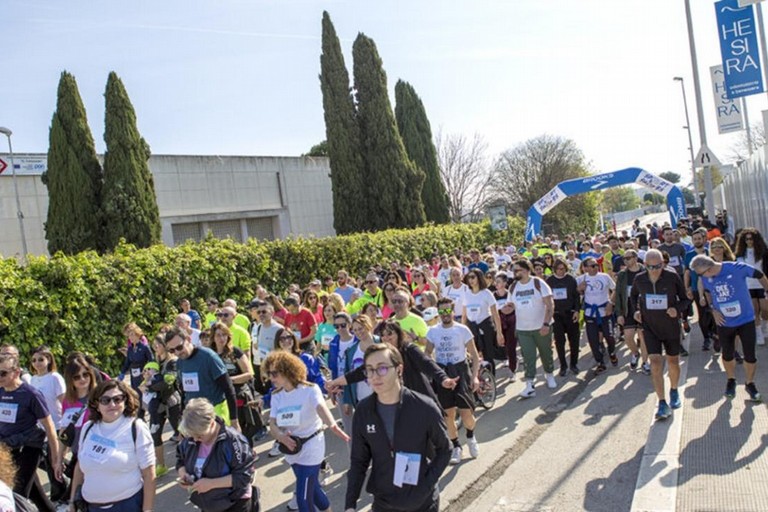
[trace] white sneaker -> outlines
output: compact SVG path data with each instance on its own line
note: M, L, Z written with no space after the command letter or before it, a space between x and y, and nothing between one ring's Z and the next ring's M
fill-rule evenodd
M523 398L528 398L535 397L536 392L535 394L534 384L532 380L528 380L527 382L526 380L526 387L520 392L519 396Z
M545 373L545 376L548 388L553 389L557 388L557 383L552 373Z
M295 493L293 493L291 499L287 505L288 510L294 511L298 511L299 507L297 501L297 497Z
M458 464L461 462L462 456L462 448L460 447L454 447L452 450L451 456L449 460L449 464L454 465Z
M517 378L515 372L512 372L509 380L511 381L509 382L516 382Z
M760 346L764 346L766 343L764 334L762 328L757 328L756 331L756 344Z
M761 324L761 329L763 333L764 338L768 338L768 321L762 321Z
M283 455L282 454L279 449L279 445L276 441L270 450L268 454L269 457L277 457L281 455Z
M325 470L321 469L320 474L319 482L321 486L326 486L334 472L333 468L327 463Z
M467 444L470 455L473 458L477 458L479 455L479 448L478 443L475 437L472 437L467 439Z

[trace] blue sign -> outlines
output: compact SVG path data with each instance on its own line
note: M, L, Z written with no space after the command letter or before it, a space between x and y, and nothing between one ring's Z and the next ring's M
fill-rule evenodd
M738 0L723 0L715 3L715 6L723 69L725 74L726 94L729 99L733 99L763 92L763 84L762 73L759 56L759 50L754 12L752 5L744 7L739 7Z

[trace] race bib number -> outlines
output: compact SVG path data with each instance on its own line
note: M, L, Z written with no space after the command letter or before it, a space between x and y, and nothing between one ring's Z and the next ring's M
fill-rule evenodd
M334 337L333 335L323 335L321 338L321 346L323 350L329 350L329 346Z
M467 307L467 311L469 315L474 315L472 316L479 314L480 310L480 306L476 304L469 304L465 307Z
M740 303L737 300L732 302L724 303L720 306L722 313L725 317L734 318L740 316L742 311Z
M393 483L397 487L402 488L403 484L412 485L418 485L418 481L421 459L421 455L416 453L397 452L395 456L395 465Z
M669 263L671 265L669 266L676 267L680 266L680 260L678 256L672 256L671 255Z
M197 372L191 372L189 373L182 373L182 387L185 392L200 392L199 378Z
M148 392L142 394L142 400L144 404L148 407L152 400L156 397L156 393L148 393Z
M80 455L88 458L99 464L103 464L108 461L110 457L115 450L117 446L116 442L112 440L96 434L88 435L88 442L85 450L80 450Z
M0 403L0 422L4 423L8 423L12 424L16 422L17 415L18 411L18 404L10 403Z
M63 412L62 417L61 426L65 427L73 422L74 416L81 410L77 408L70 408ZM85 414L83 412L78 419L78 424L74 426L78 427L82 426L84 419Z
M646 308L649 310L668 310L668 299L667 295L663 294L646 294Z
M280 427L297 427L300 425L301 405L297 405L295 406L291 406L278 409L277 414L277 425Z
M552 291L554 299L555 300L563 300L567 299L567 289L565 288L553 288Z
M252 349L252 356L253 364L258 366L261 362L261 353L257 345L253 351Z
M140 368L131 368L131 375L133 378L137 378L141 376L142 372L142 369Z
M627 296L628 298L631 297L632 287L633 286L629 285L627 287Z
M497 306L497 310L499 310L506 306L507 302L507 298L502 298L504 299L497 299L496 302Z

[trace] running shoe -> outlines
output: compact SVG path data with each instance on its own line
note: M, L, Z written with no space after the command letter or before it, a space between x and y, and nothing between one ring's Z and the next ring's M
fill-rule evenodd
M287 506L288 510L294 511L298 511L299 509L297 498L296 494L292 494L291 500L288 502Z
M711 346L711 341L709 338L705 338L703 342L702 349L702 351L709 351Z
M655 420L664 420L670 417L672 413L670 408L665 401L660 401L659 404L658 409L655 415Z
M324 486L328 484L331 476L333 475L334 471L330 464L326 464L325 469L320 470L319 480L320 486Z
M578 375L580 371L580 370L576 364L574 364L570 366L570 370L574 375Z
M157 478L161 477L168 473L168 468L164 465L159 465L155 467L156 477Z
M756 344L759 346L764 346L766 343L764 335L762 330L759 326L756 329Z
M678 355L685 357L689 356L689 352L683 347L681 345L680 350L680 354Z
M604 363L600 363L594 368L594 372L597 376L605 371L606 371L606 367Z
M512 372L509 379L511 383L512 382L516 382L517 379L516 374L515 372Z
M471 457L476 459L479 455L479 446L477 441L475 437L472 437L467 439L467 446Z
M557 383L552 373L545 373L545 377L547 384L548 388L553 389L557 388Z
M670 398L669 405L672 409L676 409L680 408L682 404L681 403L680 397L678 389L670 389Z
M686 318L682 323L684 331L687 334L691 332L691 329L690 324Z
M734 379L729 379L728 378L726 387L725 396L727 398L733 399L735 397L736 389L736 380Z
M756 388L754 382L745 384L745 388L749 396L751 401L756 402L762 402L762 397Z
M177 434L172 435L170 439L169 440L173 443L178 443L181 441L182 437L180 433L175 433Z
M618 358L616 354L614 353L613 353L609 355L609 356L611 363L613 366L617 366L618 364Z
M734 358L738 364L743 364L744 360L741 354L737 351L735 351L734 354Z
M522 398L530 398L535 397L536 394L533 382L532 380L528 380L524 389L520 392L519 396Z
M280 448L279 450L279 445L276 441L270 450L268 454L269 457L277 457L281 455Z
M460 463L462 458L462 448L460 447L454 447L452 450L450 459L449 460L449 464L454 465L455 465Z
M650 365L647 361L642 364L642 373L646 375L650 375L651 373L651 369Z
M636 370L638 366L639 358L639 354L632 354L630 360L630 367L632 370Z
M565 377L567 375L568 371L568 367L564 365L564 366L561 367L559 374L561 377Z

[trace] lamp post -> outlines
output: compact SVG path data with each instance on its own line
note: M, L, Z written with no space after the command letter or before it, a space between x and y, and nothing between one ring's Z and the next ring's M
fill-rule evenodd
M21 236L22 247L24 260L26 260L28 253L23 219L24 217L22 212L18 189L14 159L11 140L12 131L8 128L4 127L0 127L0 133L5 134L8 140L13 182L17 209L17 215Z
M681 77L674 77L673 80L680 82L684 106L686 124L683 128L687 130L689 146L692 180L694 192L694 196L698 199L698 185L696 177L696 169L694 159L695 159L694 150L692 144L692 138L686 94L684 84L684 79Z

